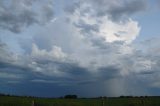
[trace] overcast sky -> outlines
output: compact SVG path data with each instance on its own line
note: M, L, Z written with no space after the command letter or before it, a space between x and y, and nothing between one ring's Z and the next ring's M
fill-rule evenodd
M133 95L160 95L160 29L160 4L159 0L0 0L0 93L6 93L20 95L42 96L49 97L56 97L68 94L76 94L83 97L108 96Z

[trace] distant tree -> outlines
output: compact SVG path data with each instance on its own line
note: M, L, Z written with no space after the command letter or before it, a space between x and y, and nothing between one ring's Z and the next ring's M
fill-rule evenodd
M0 93L0 96L5 96L5 94Z
M120 96L120 98L125 98L125 96Z
M120 96L120 98L133 98L133 96Z
M77 99L77 95L65 95L64 98L67 99Z

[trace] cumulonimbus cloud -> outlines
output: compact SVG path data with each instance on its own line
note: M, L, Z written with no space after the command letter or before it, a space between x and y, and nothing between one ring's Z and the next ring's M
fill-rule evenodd
M44 87L53 88L50 86L58 87L54 90L59 91L59 88L63 88L62 90L69 88L76 92L77 88L80 89L79 94L85 95L106 95L113 96L139 94L139 95L145 92L144 90L146 86L151 87L159 87L159 67L160 63L158 50L159 42L156 47L147 48L143 46L142 49L136 48L133 42L139 34L141 28L138 21L132 19L131 15L144 10L146 5L145 1L141 0L79 0L76 3L72 0L67 4L75 4L70 7L67 7L63 14L59 13L61 17L47 25L47 27L41 26L37 28L37 26L32 26L35 28L29 30L30 34L36 27L39 31L28 39L24 38L19 45L25 52L18 54L10 51L5 43L0 43L0 74L5 76L4 77L0 76L5 84L18 82L22 84L28 83L34 87L38 84L46 84ZM17 33L23 31L23 29L34 24L40 24L48 22L53 16L52 5L49 5L47 1L29 0L16 0L17 2L9 2L11 4L6 5L7 2L1 2L0 13L2 13L0 16L1 21L0 26L1 29L5 29ZM61 8L58 12L63 10L65 8ZM151 43L155 45L155 40ZM35 92L40 92L37 88ZM148 45L147 41L144 45ZM136 5L136 8L132 7ZM6 17L10 15L10 18Z

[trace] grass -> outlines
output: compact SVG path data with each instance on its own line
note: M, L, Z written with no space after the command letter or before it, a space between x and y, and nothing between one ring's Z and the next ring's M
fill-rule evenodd
M0 96L0 106L32 106L32 102L34 99L35 105L36 106L160 106L160 99L159 97L155 97L139 98L116 98L96 99L56 99L38 98L20 97Z

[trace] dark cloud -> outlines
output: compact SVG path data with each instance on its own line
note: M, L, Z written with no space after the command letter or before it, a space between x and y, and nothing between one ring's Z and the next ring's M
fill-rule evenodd
M74 13L77 8L80 8L81 2L80 1L76 2L78 1L74 2L71 2L70 5L69 5L64 8L64 11L71 13Z
M112 44L110 46L110 50L107 51L107 48L103 49L96 49L96 53L90 53L86 58L82 58L84 63L87 58L87 61L93 55L97 60L90 60L91 62L95 61L97 63L92 63L88 64L88 62L84 67L81 63L79 59L77 62L70 59L66 59L69 57L63 57L64 59L57 59L52 55L54 58L48 58L50 51L46 51L46 52L42 49L37 48L37 54L31 54L26 58L23 56L19 56L15 58L15 54L11 53L8 48L6 44L0 43L0 68L1 72L0 73L1 85L12 84L16 86L15 90L10 93L23 94L19 92L18 93L17 89L23 88L22 92L27 95L46 96L60 96L71 91L66 90L69 88L74 93L85 96L106 95L113 96L118 96L124 94L130 94L134 95L139 94L146 94L148 89L145 91L141 91L147 86L152 86L146 82L158 81L159 80L157 72L158 72L159 66L160 61L156 59L156 64L152 65L147 62L148 62L156 57L149 56L147 59L146 56L142 55L140 51L135 51L133 56L130 54L129 56L115 53L117 50L114 46L111 50ZM60 91L65 90L63 93L49 94L46 92L40 95L38 94L44 90L49 90L48 86L56 91ZM33 89L30 88L24 89L23 86L32 86ZM147 67L151 65L153 67L155 67L151 69ZM159 86L156 82L153 86ZM47 87L41 87L39 87L43 84ZM93 94L93 92L99 90L100 91ZM103 57L101 60L99 56ZM78 91L77 88L82 89ZM100 63L99 63L98 59L100 59ZM143 80L140 83L139 80ZM13 86L7 86L11 88ZM29 92L35 92L32 94ZM9 56L4 56L7 54ZM135 93L135 89L137 90ZM9 92L10 90L6 91ZM119 45L119 43L116 44ZM39 88L41 89L37 90ZM115 62L114 60L115 57Z
M41 0L39 2L35 0L17 0L11 1L13 0L7 0L9 1L2 0L0 3L0 27L3 29L9 30L15 33L19 33L20 32L25 28L32 25L33 24L37 23L38 24L43 24L49 21L53 18L53 6L52 2L48 2L48 0L43 3L45 4L40 4ZM37 13L36 8L40 8L40 9ZM36 6L38 7L35 7Z
M120 77L120 70L122 70L117 67L113 66L109 66L107 67L101 67L97 70L100 71L97 73L101 75L100 76L99 78L103 81L110 79L116 78Z
M133 14L138 12L143 11L146 9L146 2L143 0L126 0L122 1L120 0L108 1L104 0L100 0L100 2L95 0L94 1L95 3L94 4L98 6L96 6L97 8L100 7L99 11L97 12L97 16L103 16L108 15L110 19L114 21L125 20L122 18L129 18L127 17ZM105 6L106 5L108 6Z
M34 57L31 55L26 58L27 57L17 56L15 59L15 54L11 53L7 48L7 46L2 46L6 44L1 44L0 49L0 65L1 75L4 75L6 76L4 77L1 76L0 77L2 80L6 79L4 83L8 83L8 82L12 83L10 79L12 79L12 81L19 81L17 82L22 83L25 81L29 82L33 80L40 83L55 83L59 85L65 85L69 86L75 84L73 85L90 84L95 83L101 81L111 79L117 76L116 75L116 74L119 75L119 69L116 69L116 67L109 67L101 68L97 69L96 74L93 71L92 73L92 68L86 67L81 66L79 63L68 60L62 61L64 60L51 59L47 58L47 53L42 55L45 55L45 59L43 56L39 56L37 53L37 58L35 53ZM4 55L8 54L8 56L7 57ZM4 57L6 58L1 58Z
M67 7L66 11L70 13L74 13L76 10L80 10L82 12L80 12L82 16L85 14L90 14L94 17L100 17L107 16L113 21L118 21L118 22L123 20L124 21L131 15L138 12L146 10L147 4L145 0L111 0L113 1L107 0L86 0L84 1L80 1L73 3L73 6L71 6Z
M97 32L99 31L99 27L98 24L91 24L93 25L85 23L83 20L81 20L77 23L75 23L75 26L81 29L81 33L87 33L91 34L92 31Z

